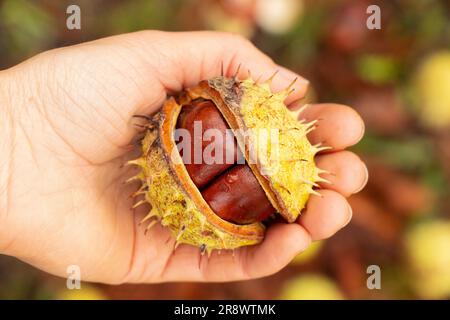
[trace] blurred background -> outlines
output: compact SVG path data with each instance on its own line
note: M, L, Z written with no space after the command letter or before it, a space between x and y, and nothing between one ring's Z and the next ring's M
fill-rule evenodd
M277 62L298 72L311 81L311 88L304 102L336 102L352 105L366 121L367 135L354 149L367 161L371 178L365 190L350 199L355 215L349 226L328 240L315 243L282 271L264 279L223 284L173 283L169 284L109 286L83 283L82 290L66 290L65 280L45 274L9 257L0 256L0 298L53 299L278 299L413 299L450 299L450 6L447 0L394 0L390 1L342 0L206 0L202 1L88 0L83 1L25 0L1 0L0 5L0 68L7 68L41 51L110 35L145 29L159 29L172 31L210 29L237 32L247 37ZM81 30L67 30L66 25L66 9L72 3L81 7ZM366 26L367 6L377 4L381 10L381 30L369 30ZM366 284L370 264L381 268L381 289L369 290Z

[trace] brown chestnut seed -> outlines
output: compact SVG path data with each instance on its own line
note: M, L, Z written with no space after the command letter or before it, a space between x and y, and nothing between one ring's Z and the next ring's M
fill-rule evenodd
M211 101L195 101L191 104L183 107L178 118L177 125L177 129L186 129L190 134L190 152L186 152L179 146L183 146L182 135L179 139L175 138L181 155L186 168L191 178L196 186L201 189L215 177L226 170L233 165L238 162L238 159L244 159L238 148L235 139L230 135L225 135L228 127L222 116L215 106ZM204 159L209 156L204 153L205 148L212 143L221 143L218 147L222 149L222 157L212 152L213 159ZM223 134L221 141L208 141L203 138L205 132L209 129L216 129ZM201 132L195 132L196 124ZM229 141L231 137L232 141Z
M249 167L244 164L236 164L243 159L234 137L232 143L226 143L230 137L225 134L229 127L216 107L212 102L199 100L183 107L177 120L177 129L186 129L190 135L190 155L181 148L182 142L182 137L175 138L184 163L189 175L194 183L202 192L203 197L215 213L223 219L238 224L247 224L264 220L275 211L259 183ZM206 159L205 149L209 144L214 144L223 151L222 157L217 157L211 164L211 159ZM203 139L205 131L209 129L215 129L224 134L219 141L208 141ZM195 132L198 128L201 123L200 132Z
M264 220L275 212L267 197L251 170L247 165L236 165L217 178L206 188L202 192L203 197L215 213L225 220L239 224L247 224Z

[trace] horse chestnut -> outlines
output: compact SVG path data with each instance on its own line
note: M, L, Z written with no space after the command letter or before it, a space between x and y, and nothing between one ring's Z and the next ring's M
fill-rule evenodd
M142 157L129 162L140 167L141 171L128 181L138 180L142 182L141 188L134 195L144 197L134 205L149 203L152 207L145 220L150 220L147 229L158 222L169 228L176 238L176 242L194 245L209 253L214 249L232 249L261 242L265 233L265 226L260 222L276 211L288 222L294 222L305 206L310 194L317 193L313 188L318 181L324 181L318 175L323 172L315 166L314 155L322 149L309 143L306 135L312 129L312 125L299 122L291 115L284 103L290 88L276 93L271 92L269 83L256 83L251 79L241 80L221 76L202 81L195 87L185 90L175 97L168 98L159 112L150 117L144 116L148 121L142 143ZM182 148L177 144L186 137L177 134L178 130L193 134L193 140L184 142L194 152L194 162L187 161L193 154ZM278 136L265 138L266 145L259 143L257 132L261 130L275 130ZM219 133L214 137L226 138L210 141L201 139L211 129ZM208 158L210 149L214 151L209 155L217 160L217 152L225 153L215 162ZM200 136L196 136L196 123L201 124ZM201 154L201 161L195 161L196 151ZM229 140L227 134L230 127L234 136ZM221 146L218 140L231 142Z
M233 167L217 178L205 189L202 192L203 197L215 213L225 220L240 224L248 224L264 220L270 216L275 210L268 200L266 195L251 170L247 165L238 165Z
M177 129L183 129L187 130L185 137L190 139L189 151L187 155L184 149L179 150L186 168L191 178L197 187L201 189L218 175L230 167L238 161L238 157L242 157L242 155L237 147L236 141L234 137L226 134L228 127L225 121L220 113L211 101L194 101L193 103L183 107L178 118L177 125ZM211 142L203 138L206 131L214 129L221 133L221 138ZM216 154L208 155L204 152L206 147L212 143L217 144L222 152L222 157ZM182 139L178 139L177 147L183 145ZM232 160L227 162L227 155ZM231 143L228 141L231 137ZM196 128L199 132L195 132Z
M177 129L186 129L190 138L190 154L186 154L182 148L180 152L181 156L187 159L184 163L189 175L194 183L201 191L203 197L215 213L223 219L239 224L246 224L264 220L275 211L257 180L247 165L237 164L238 158L242 156L235 140L232 136L232 144L227 139L226 131L231 132L223 117L212 102L198 100L189 105L183 106L177 121ZM213 159L203 159L209 155L204 153L206 147L212 143L215 149L219 148L223 151L220 157ZM205 132L211 129L219 130L222 138L210 142L203 139ZM199 163L192 163L196 151L202 156ZM194 133L196 125L200 132ZM234 160L228 164L226 158ZM182 144L180 140L178 146ZM196 146L200 150L195 150Z

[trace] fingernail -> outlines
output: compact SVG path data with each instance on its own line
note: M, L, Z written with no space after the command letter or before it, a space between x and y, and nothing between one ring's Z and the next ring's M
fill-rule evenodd
M365 187L367 183L369 178L369 174L367 166L363 163L363 165L365 173L364 172L365 176L363 182L360 187L361 188L359 188L353 193L357 193L359 192Z
M353 212L351 205L347 202L348 209L349 213L349 217L345 224L343 226L344 228L347 224L348 225L352 218Z
M363 120L361 120L361 131L358 137L354 143L352 144L356 144L361 141L364 136L365 132L365 124Z

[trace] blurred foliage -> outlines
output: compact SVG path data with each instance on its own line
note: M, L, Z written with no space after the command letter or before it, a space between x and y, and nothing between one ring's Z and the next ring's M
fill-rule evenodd
M80 289L69 289L63 288L56 292L55 299L62 300L103 300L107 299L103 292L98 288L92 285L86 284L82 284Z
M57 287L63 285L63 281L54 280L48 281L42 273L31 267L23 264L12 258L0 256L0 299L50 299L54 297Z
M309 262L314 259L318 256L323 245L323 241L315 241L311 243L311 244L307 249L296 256L291 262L292 265L301 265Z
M1 4L0 15L0 21L2 21L3 27L9 30L14 30L14 32L2 32L2 37L5 47L7 44L7 49L13 52L20 52L23 54L32 54L37 51L44 50L52 45L52 38L54 38L54 24L53 17L42 8L34 3L26 0L6 0Z
M434 152L432 142L429 138L421 136L409 136L404 139L396 139L376 136L368 133L362 142L355 147L355 149L366 154L375 156L378 155L382 155L383 159L390 164L400 169L403 169L412 172L423 172L435 164L436 159L432 158Z
M362 55L356 59L356 72L361 79L374 84L379 85L388 84L396 81L400 72L399 65L395 60L390 57L379 55L375 55L371 54L369 55Z
M287 283L279 298L285 300L312 300L316 299L333 300L339 300L343 299L343 295L332 280L321 275L311 274L304 274L295 278L294 278Z
M450 298L449 282L450 154L450 2L443 0L401 0L385 1L353 0L204 0L128 0L2 0L0 4L0 68L8 68L43 50L77 43L115 34L150 28L173 31L210 29L231 31L245 35L278 63L296 71L310 80L312 89L303 103L318 101L333 101L351 105L360 113L366 124L367 136L353 149L367 161L371 178L366 189L350 199L354 214L350 225L328 240L315 243L282 271L273 276L241 283L217 284L200 284L186 283L147 285L102 286L83 284L81 291L65 290L65 281L45 274L8 257L0 257L0 298L57 299L123 299L194 298L215 299L261 299L370 298ZM67 7L71 4L79 4L82 14L82 29L69 31L65 25ZM382 30L367 30L366 25L366 7L375 3L381 7ZM367 265L378 264L382 271L382 290L367 290Z
M174 11L178 11L182 1L167 1L161 0L157 1L137 0L123 2L116 6L106 7L104 11L102 9L101 18L97 20L95 27L105 33L110 33L114 34L137 31L143 29L161 29L170 30L176 28L176 21L171 20L175 18L170 14Z
M425 125L438 128L450 125L450 64L450 50L437 52L426 58L421 65L414 77L414 90L417 99L416 104L420 118Z
M413 285L422 298L433 299L445 297L450 295L450 221L431 220L415 226L407 232L406 241L407 254L410 260L413 281Z

